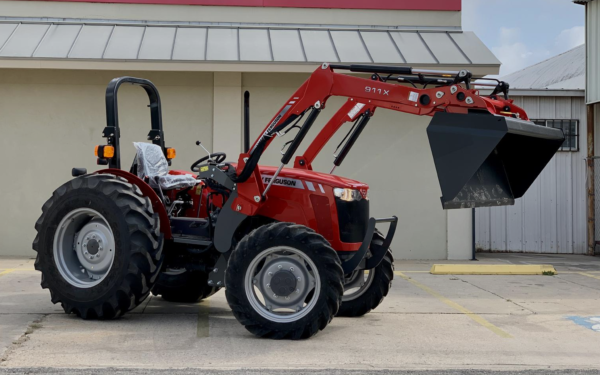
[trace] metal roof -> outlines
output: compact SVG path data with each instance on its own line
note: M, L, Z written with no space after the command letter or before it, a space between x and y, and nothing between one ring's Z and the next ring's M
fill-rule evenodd
M502 77L502 80L509 83L511 89L550 90L585 90L585 45L581 45L561 54L521 70Z
M284 27L253 25L231 27L218 25L211 26L169 25L135 25L119 22L88 23L84 20L60 22L28 22L0 21L0 59L31 59L149 61L188 61L283 63L287 62L306 63L323 62L412 64L417 65L470 65L499 66L500 62L474 33L454 30L411 30L355 28L332 29L307 26Z

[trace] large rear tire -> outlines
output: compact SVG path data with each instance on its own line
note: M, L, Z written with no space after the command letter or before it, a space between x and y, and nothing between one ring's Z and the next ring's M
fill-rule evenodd
M198 302L213 295L221 289L217 287L212 287L207 284L208 280L208 273L196 271L195 272L180 270L170 270L168 269L160 274L157 282L152 292L153 295L159 295L165 300L170 302L191 303Z
M387 252L380 264L375 268L369 271L361 270L356 270L346 282L344 287L345 291L337 316L348 317L359 317L365 315L379 306L387 295L391 287L394 276L394 270L393 257L391 251L387 248ZM372 243L381 246L383 243L383 238L379 233L375 233L373 237Z
M257 336L275 339L303 339L308 338L325 328L335 315L340 305L343 292L343 272L338 255L324 238L307 227L290 223L275 223L259 227L241 240L231 255L226 272L226 297L235 317L249 331Z
M42 273L41 288L49 289L52 303L60 303L67 314L73 313L85 319L109 319L116 318L139 305L148 295L157 278L163 259L162 252L163 238L159 231L160 225L158 215L154 213L149 198L144 196L137 186L128 183L125 179L113 175L104 174L85 176L73 179L55 190L52 197L44 204L41 216L36 223L37 235L33 243L33 249L38 252L34 268Z

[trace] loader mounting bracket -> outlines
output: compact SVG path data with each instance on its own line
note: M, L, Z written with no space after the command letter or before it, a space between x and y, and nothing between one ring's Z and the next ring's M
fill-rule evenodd
M231 204L234 202L238 195L237 191L232 191L231 195L220 211L215 230L214 243L217 250L221 253L226 253L231 249L233 237L239 226L248 216L240 212L234 211Z
M375 249L371 249L373 256L367 260L365 269L371 269L377 267L385 255L389 247L394 236L397 224L398 218L395 216L381 219L371 218L369 219L366 233L363 241L358 251L349 259L342 264L342 267L345 274L349 274L357 268L367 253L367 251L370 247L376 224L381 223L389 222L390 226L384 242L381 247Z

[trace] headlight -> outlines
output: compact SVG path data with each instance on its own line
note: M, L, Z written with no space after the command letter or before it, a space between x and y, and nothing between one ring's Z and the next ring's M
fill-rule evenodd
M334 188L333 191L335 196L345 201L359 201L363 199L362 195L361 195L360 191L346 188Z

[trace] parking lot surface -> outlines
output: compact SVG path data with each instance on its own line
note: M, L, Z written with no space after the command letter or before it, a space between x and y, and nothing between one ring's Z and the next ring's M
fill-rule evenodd
M361 318L335 318L325 330L309 340L292 342L255 338L234 319L222 292L199 304L173 304L156 297L149 298L134 311L115 321L84 321L72 315L65 315L60 307L51 303L48 291L39 288L40 274L33 270L33 259L0 258L0 373L105 373L118 374L125 371L168 373L228 374L240 369L256 374L349 373L455 374L470 370L474 374L516 373L539 374L559 373L570 374L597 373L600 368L598 353L600 342L600 258L564 255L480 254L479 264L553 264L558 273L553 276L432 275L427 272L434 262L418 261L396 261L396 273L391 292L378 309Z

